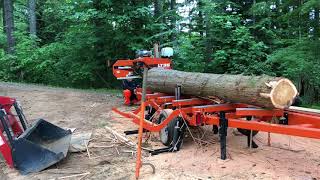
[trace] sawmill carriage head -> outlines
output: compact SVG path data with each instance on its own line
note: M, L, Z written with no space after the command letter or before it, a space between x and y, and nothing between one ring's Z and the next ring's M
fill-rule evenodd
M161 49L161 53L155 52L152 55L152 51L144 50L140 50L136 51L136 58L132 60L133 59L120 59L116 61L113 65L113 74L116 78L120 80L131 79L142 78L142 75L141 70L143 66L147 66L149 69L154 68L159 68L172 69L172 62L171 58L173 57L173 49L169 47L166 47ZM161 56L162 57L157 57L157 56Z
M136 58L139 60L135 62L133 62L133 67L132 65L133 73L130 75L142 77L143 71L143 67L146 66L149 68L156 68L154 67L163 68L171 68L171 63L169 63L168 64L167 59L171 59L173 56L173 49L169 47L166 47L161 49L161 54L160 52L161 58L152 57L152 51L144 50L140 50L136 51ZM158 62L154 62L154 64L151 63L146 59L143 58L151 58L155 60L158 59L160 60ZM153 56L157 56L155 52ZM163 61L164 63L161 62Z
M113 65L113 74L118 80L122 80L123 94L124 100L124 104L129 105L133 104L140 101L140 97L137 92L141 86L143 69L146 65L149 69L153 68L157 68L172 69L172 63L171 59L173 56L173 49L169 47L161 48L161 53L156 49L152 55L152 51L144 50L140 50L136 51L136 58L132 60L131 59L121 60L117 60Z

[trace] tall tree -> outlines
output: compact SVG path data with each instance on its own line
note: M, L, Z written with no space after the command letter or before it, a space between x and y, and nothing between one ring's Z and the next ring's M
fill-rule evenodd
M162 24L164 22L164 18L160 16L164 15L163 14L163 4L162 0L154 0L154 14L156 21L160 24ZM164 43L163 42L163 36L161 35L160 34L159 39L160 44ZM161 31L161 29L159 33L163 32Z
M154 0L154 14L156 18L158 18L162 15L163 11L162 13L163 9L163 5L161 0Z
M7 53L12 54L14 53L15 40L14 37L14 24L13 7L13 1L11 0L4 0L4 12L5 24L5 28L7 39Z
M2 19L2 23L3 27L5 26L5 20L4 13L5 15L4 11L4 7L3 9L4 4L4 0L0 0L1 5L2 17L1 15ZM3 33L5 33L5 29L4 27L3 29Z
M171 10L173 15L171 17L171 27L170 27L172 31L174 31L175 31L177 18L175 17L177 16L176 13L176 0L171 0L170 3L170 12ZM175 32L172 33L171 37L171 41L174 42L176 38L175 33Z
M213 14L211 11L216 8L209 5L208 4L206 8L204 8L203 7L205 15L204 13L205 18L204 19L204 23L205 27L203 28L205 32L204 43L205 48L204 57L206 62L209 63L211 62L212 58L211 59L213 52L213 43L212 36L211 32L213 27L211 26L210 15L212 16ZM205 2L208 3L213 3L211 2ZM199 11L199 15L200 13L202 11Z
M318 41L320 36L320 29L319 22L320 18L319 17L319 12L320 10L317 6L314 10L314 39Z
M36 16L36 0L29 0L28 4L29 20L29 27L30 35L36 36L37 34Z
M199 0L197 1L198 11L198 19L197 23L198 29L202 38L204 35L204 20L203 7L203 3L202 1L204 0Z

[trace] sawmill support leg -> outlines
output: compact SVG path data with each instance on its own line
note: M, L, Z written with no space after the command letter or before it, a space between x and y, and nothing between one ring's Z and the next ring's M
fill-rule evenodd
M226 160L227 156L227 152L226 148L227 148L226 144L227 132L228 125L228 121L225 117L225 112L220 112L219 127L220 125L219 130L220 141L221 153L221 158L222 160Z

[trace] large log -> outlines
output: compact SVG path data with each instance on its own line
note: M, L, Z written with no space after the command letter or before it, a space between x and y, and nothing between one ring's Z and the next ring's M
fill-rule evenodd
M176 70L167 70L159 68L153 68L148 71L148 81L147 79L148 88L153 91L168 93L174 93L175 87L180 84L182 88L182 94L199 96L202 97L215 96L230 102L244 103L268 108L281 108L281 109L289 107L293 102L298 93L294 84L288 79L280 77L272 77L264 75L262 76L246 76L240 75L218 74L198 73L178 71Z

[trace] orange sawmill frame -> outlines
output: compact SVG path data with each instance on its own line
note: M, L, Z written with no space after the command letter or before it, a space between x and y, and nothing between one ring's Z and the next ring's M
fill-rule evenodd
M182 117L187 122L189 126L219 125L220 121L219 113L224 111L228 122L228 127L245 129L294 136L320 139L320 114L315 113L303 112L294 110L268 109L264 109L244 104L235 103L233 104L215 104L211 101L206 99L184 97L184 99L179 100L175 100L175 96L171 96L163 93L154 93L152 94L147 94L145 106L150 106L157 111L154 113L159 113L164 109L173 109L173 111L161 124L157 124L144 119L143 126L144 129L152 132L158 132L168 124L169 122L178 117ZM135 124L139 125L139 119L140 107L131 112L123 112L116 108L112 110L124 117L131 119ZM274 117L283 117L287 120L281 123L277 122L273 122ZM244 120L247 116L252 116L256 118L251 121Z

